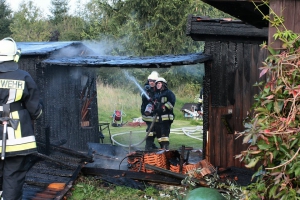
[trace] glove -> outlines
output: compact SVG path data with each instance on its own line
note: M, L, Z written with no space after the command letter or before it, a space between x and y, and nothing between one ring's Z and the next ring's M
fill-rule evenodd
M151 90L151 86L149 85L145 85L145 87L144 88L146 92L150 92Z

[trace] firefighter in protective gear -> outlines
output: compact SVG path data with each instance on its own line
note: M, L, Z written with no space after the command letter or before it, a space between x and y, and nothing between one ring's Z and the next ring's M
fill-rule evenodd
M174 116L173 109L175 105L176 99L175 95L172 91L168 89L167 85L167 81L163 78L161 77L156 80L156 91L154 99L155 99L156 104L155 109L155 113L157 113L158 117L158 121L155 126L157 138L161 148L164 149L168 150L169 148L169 138L171 126L172 122L173 124Z
M14 128L8 124L6 132L6 141L5 156L4 160L0 160L0 175L3 189L2 198L5 200L22 200L22 190L27 171L26 164L30 155L31 154L37 152L32 120L38 119L42 112L42 106L40 102L39 92L36 84L28 72L18 69L18 61L20 54L20 48L18 51L15 41L11 38L5 38L0 41L0 114L3 115L3 108L9 107L9 115L11 119L18 120L18 124ZM3 126L1 124L0 128L1 148L2 146Z
M153 110L154 106L152 102L156 90L155 83L159 76L158 72L154 71L148 76L147 82L144 86L146 94L148 95L142 94L142 99L141 112L143 121L147 124L146 132L147 134L149 130L151 125L154 118ZM155 144L154 141L156 134L155 130L155 126L153 126L149 133L147 138L146 139L145 151L150 151L154 149L158 149Z

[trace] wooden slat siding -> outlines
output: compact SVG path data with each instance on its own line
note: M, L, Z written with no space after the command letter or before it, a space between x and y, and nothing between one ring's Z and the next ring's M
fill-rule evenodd
M211 149L210 146L210 142L209 127L211 111L211 106L209 106L210 102L211 102L210 97L210 83L211 77L212 61L205 63L205 73L203 89L203 95L204 97L203 102L204 108L203 106L204 111L203 118L203 134L204 134L203 138L206 138L206 141L203 140L203 145L205 142L205 145L203 147L204 151L203 153L208 161L209 162L211 162L211 154L209 150ZM211 54L214 42L210 42L208 41L206 42L205 43L205 53L207 54Z
M232 42L229 42L228 60L227 73L228 78L227 87L227 91L228 99L229 103L227 107L227 111L224 111L228 113L229 109L233 110L231 111L233 112L235 101L234 91L235 87L235 75L237 72L237 64L236 66L237 58L237 44ZM234 166L234 134L226 134L226 137L227 155L224 156L227 157L227 162L226 166ZM232 113L232 117L229 121L229 125L230 125L233 131L234 131L235 127L235 121L234 117L235 117L234 113ZM229 101L233 101L234 98L234 103Z
M203 144L206 144L203 146L204 152L202 153L206 156L203 157L209 160L210 158L210 154L209 150L210 148L208 140L209 138L208 132L209 128L209 115L211 111L210 110L209 101L210 103L210 79L212 62L207 62L209 63L205 63L205 75L204 80L203 99L203 112L204 110L203 117Z
M270 6L273 11L279 15L284 17L284 24L287 29L290 30L294 31L296 33L300 33L300 18L299 13L300 5L300 1L296 0L280 0L282 1L276 0L277 1L273 0L274 1L270 1ZM276 28L269 26L269 41L268 43L274 48L281 48L282 43L278 40L274 41L273 35L277 32Z
M251 93L250 99L251 97L251 105L253 105L254 101L254 96L257 92L257 90L258 88L253 86L257 81L258 83L259 74L259 70L260 64L258 60L259 60L259 55L260 49L259 44L253 44L252 47L252 52L251 63L250 67L251 71L250 84L252 88L250 95Z
M250 44L244 44L243 61L243 87L242 91L243 97L242 95L243 101L242 108L243 112L242 116L242 120L246 118L248 112L251 106L250 100L251 96L250 95L252 87L252 86L250 83L250 71L251 61L252 45ZM242 138L239 138L241 139L235 141L236 143L236 151L239 152L242 150Z
M209 120L208 99L209 83L208 83L210 79L209 79L211 71L211 65L212 61L208 61L210 62L205 62L205 76L203 77L203 81L202 85L203 89L203 159L207 159L209 163L210 162L209 160L210 158L208 149L209 149L208 137L207 132L208 132L209 124L208 126ZM204 52L209 55L211 52L211 50L212 42L205 42L204 48Z
M214 59L213 58L211 73L211 87L215 88L213 89L215 90L211 90L212 101L211 102L211 106L219 106L220 100L219 92L221 87L220 84L219 79L220 81L220 75L221 75L219 70L220 55L221 57L220 51L221 53L221 46L219 41L216 41L211 51Z
M223 69L224 71L222 60L223 58L224 48L221 42L217 42L218 51L216 48L214 54L218 54L215 56L216 60L215 65L212 66L213 69L215 69L211 75L211 79L215 79L215 83L218 85L213 85L213 88L217 86L216 90L212 89L215 93L214 92L214 97L212 94L212 102L217 97L217 101L215 105L216 107L213 108L214 128L213 134L214 136L214 154L215 154L214 158L215 162L215 166L220 166L221 164L221 156L220 152L222 140L221 139L222 131L221 131L223 126L221 126L220 110L219 107L221 103L222 99L222 95L223 85L222 85L224 77L223 76Z
M234 131L240 131L244 130L243 125L242 127L243 111L243 75L244 61L243 57L244 53L243 54L244 48L244 44L242 43L238 43L237 46L237 55L236 60L237 70L235 76L235 86L234 90L235 94L235 103L233 113L234 127ZM234 143L233 154L236 154L237 151L238 153L240 141L235 139ZM233 167L234 166L240 166L240 162L238 159L234 159Z
M209 74L205 72L207 77L208 75L210 79L209 99L208 97L209 103L209 111L208 116L209 124L207 136L208 136L208 144L207 153L209 158L209 162L214 163L215 163L215 160L214 159L216 155L215 152L215 135L211 133L214 133L214 127L210 125L214 124L214 114L212 108L212 102L213 90L210 90L213 88L212 85L216 85L217 84L215 80L215 79L212 78L215 71L218 71L215 69L215 65L216 61L214 58L211 63L211 67L209 70ZM215 45L219 43L214 41L208 42L208 41L205 43L209 45L209 49L204 49L211 52L210 53L215 59L215 56L218 56L218 53L216 53L217 50Z
M226 85L228 77L227 78L228 64L228 50L229 52L228 43L226 42L221 42L221 56L219 62L219 66L220 72L219 70L220 76L220 91L219 91L221 103L222 106L226 106L224 104L226 103L227 99L227 89ZM226 137L227 133L226 128L223 123L221 118L223 114L225 114L226 107L219 107L215 109L218 111L217 117L218 115L218 120L216 126L218 130L216 133L217 133L217 137L219 137L219 145L217 150L217 154L219 158L218 161L219 164L216 166L221 166L222 163L226 163L227 161L227 145L223 144L227 144Z
M220 75L220 92L219 90L220 98L220 102L219 106L227 106L227 86L228 78L227 74L228 70L228 53L229 47L228 42L222 42L221 45L221 56L219 61Z
M300 17L299 13L300 7L300 2L298 1L296 1L295 9L296 13L293 19L294 19L294 29L293 29L295 33L300 33Z

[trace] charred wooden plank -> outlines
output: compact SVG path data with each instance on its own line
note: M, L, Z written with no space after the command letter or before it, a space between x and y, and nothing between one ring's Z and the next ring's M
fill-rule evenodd
M50 149L59 151L63 153L64 153L84 159L84 161L91 162L92 160L92 156L80 153L80 152L75 151L71 149L66 148L51 144L49 146ZM37 144L42 146L44 147L48 146L45 143L41 142L37 142Z
M145 164L145 168L148 169L149 169L165 174L163 175L168 175L182 180L186 178L188 175L181 174L173 172L169 170L154 166L153 165ZM206 187L208 186L206 181L203 179L193 179L197 184L202 186Z
M37 153L35 154L33 154L41 158L46 159L46 160L56 164L65 166L73 168L75 168L79 165L69 164L71 163L65 163L58 160L54 159L49 156L43 155L45 154Z
M130 171L120 170L111 169L97 168L87 167L83 167L81 170L84 175L96 175L100 176L105 175L109 175L115 177L125 177L130 178L136 180L152 182L166 184L176 185L180 185L182 179L174 178L169 177L157 174L151 174L147 173Z

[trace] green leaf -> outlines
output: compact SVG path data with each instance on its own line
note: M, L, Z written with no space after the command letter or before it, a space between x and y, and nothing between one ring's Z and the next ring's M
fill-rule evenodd
M259 148L259 149L264 150L266 150L270 148L271 146L272 145L268 144L263 140L259 140L257 143L257 144Z
M300 139L294 139L290 144L290 148L291 148L296 144L297 144L299 140ZM299 145L300 144L298 144L298 145Z
M299 178L298 179L300 178L300 166L296 168L295 171L295 176Z
M266 106L268 110L268 111L272 111L273 106L273 102L271 102L266 105Z
M278 100L274 102L274 110L278 115L280 113L283 107L284 103L283 101Z
M270 198L274 197L277 192L277 187L278 189L279 185L273 185L270 190L269 194L269 198Z
M248 143L252 136L252 134L249 134L245 136L243 140L244 145L245 144Z

